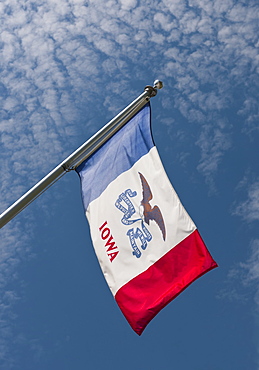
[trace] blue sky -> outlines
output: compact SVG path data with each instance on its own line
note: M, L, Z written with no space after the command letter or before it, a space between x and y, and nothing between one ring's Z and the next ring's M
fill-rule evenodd
M0 5L1 31L0 38L1 66L0 95L1 189L0 212L4 210L142 92L145 86L158 78L164 82L164 88L151 100L153 135L166 171L183 204L194 221L219 267L199 279L172 302L151 322L140 338L133 332L117 307L100 271L92 246L82 204L77 173L69 173L1 230L0 271L0 363L2 369L46 370L117 369L238 370L259 368L259 288L259 257L258 84L258 5L256 1L208 0L119 0L58 0L3 0Z

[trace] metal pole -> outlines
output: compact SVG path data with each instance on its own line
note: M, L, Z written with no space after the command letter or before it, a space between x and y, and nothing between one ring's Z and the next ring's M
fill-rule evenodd
M60 178L67 172L73 170L91 155L113 135L124 125L128 122L130 118L134 115L146 104L149 99L157 94L157 89L161 89L163 85L161 81L156 80L153 87L151 86L146 86L143 93L116 116L80 147L55 168L27 192L5 211L0 216L0 229L12 219Z

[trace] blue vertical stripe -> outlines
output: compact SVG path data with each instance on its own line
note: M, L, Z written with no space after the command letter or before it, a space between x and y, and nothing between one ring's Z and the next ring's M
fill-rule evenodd
M151 132L150 111L150 103L147 103L133 118L89 158L80 165L76 170L80 176L82 189L82 196L85 209L86 210L90 202L99 197L106 187L122 173L130 169L143 155L147 154L154 145Z

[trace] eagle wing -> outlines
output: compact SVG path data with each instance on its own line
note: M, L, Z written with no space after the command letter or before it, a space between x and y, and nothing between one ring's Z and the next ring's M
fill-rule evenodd
M139 175L141 180L142 186L142 190L143 198L141 203L143 204L143 205L145 209L145 206L153 197L151 190L147 181L143 175L139 172Z
M161 231L163 236L164 241L166 237L166 231L164 221L159 207L155 206L152 208L149 202L153 197L151 190L147 181L143 175L139 172L140 180L141 178L142 190L143 198L141 202L144 208L144 217L146 224L147 222L148 225L150 220L154 220L157 224Z
M164 222L162 214L159 207L158 206L154 206L150 212L148 212L148 220L154 220L157 224L162 232L163 238L165 241L166 235L166 231Z

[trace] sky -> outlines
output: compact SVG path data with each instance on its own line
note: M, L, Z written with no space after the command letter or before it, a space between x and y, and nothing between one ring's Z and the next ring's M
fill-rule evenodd
M107 0L2 0L0 4L0 135L1 191L0 208L2 212L140 94L146 85L152 85L155 79L163 80L164 88L151 100L153 137L167 174L186 209L197 226L208 248L220 267L199 278L155 317L140 337L133 332L117 306L102 274L93 249L81 199L79 179L75 172L68 173L11 221L1 229L0 263L0 365L2 369L29 370L134 369L153 370L162 369L185 370L259 370L259 259L258 74L258 2L254 0Z

